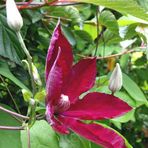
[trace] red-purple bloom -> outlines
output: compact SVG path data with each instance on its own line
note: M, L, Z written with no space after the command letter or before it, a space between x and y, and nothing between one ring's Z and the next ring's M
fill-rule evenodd
M47 93L46 104L46 116L47 120L56 131L63 134L69 134L69 129L90 140L105 147L110 148L126 148L124 139L120 136L114 131L99 124L94 123L88 124L84 123L83 120L95 120L108 119L122 115L132 109L129 105L118 98L112 95L101 93L95 92L89 93L80 100L79 96L93 87L95 81L96 73L96 59L84 59L80 61L76 64L72 66L73 60L72 49L70 45L67 40L61 32L60 23L58 23L53 33L48 51L46 62L46 89Z

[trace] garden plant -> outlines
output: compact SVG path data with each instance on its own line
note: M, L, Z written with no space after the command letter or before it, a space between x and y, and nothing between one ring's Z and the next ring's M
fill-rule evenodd
M102 148L148 148L148 0L47 0L31 0L27 1L23 0L1 0L0 3L0 148Z

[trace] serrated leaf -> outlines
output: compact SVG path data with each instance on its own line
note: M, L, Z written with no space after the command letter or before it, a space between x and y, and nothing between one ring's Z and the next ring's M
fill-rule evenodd
M104 7L110 8L114 10L119 11L120 13L133 15L134 16L138 18L140 18L144 20L148 21L148 15L145 10L141 7L140 7L136 1L132 0L91 0L91 1L89 0L64 0L69 2L71 1L74 2L78 2L91 3L97 5L106 6ZM63 1L65 1L63 0L61 0Z
M50 125L45 121L43 120L39 120L41 121L36 121L32 128L30 130L30 135L31 139L30 140L31 144L31 148L59 148L58 141L57 137L54 131ZM21 138L22 144L22 148L27 148L27 132L25 131L21 131Z
M112 12L106 10L104 11L100 14L99 21L99 23L106 27L112 32L116 34L120 33L119 32L118 24L116 19Z

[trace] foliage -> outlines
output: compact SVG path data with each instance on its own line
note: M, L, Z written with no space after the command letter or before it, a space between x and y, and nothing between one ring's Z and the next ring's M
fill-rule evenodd
M123 88L114 94L125 101L135 109L121 117L120 117L103 121L95 121L98 123L114 129L124 136L130 144L127 147L131 147L130 143L135 148L143 148L148 146L148 99L148 45L148 36L146 32L148 27L148 13L146 13L148 6L147 0L91 0L73 0L73 2L81 2L75 5L68 5L63 0L63 4L67 5L56 6L44 5L41 7L34 9L21 9L20 11L23 17L24 23L21 33L24 39L26 45L32 57L34 63L37 68L42 81L42 86L37 86L35 98L38 103L36 110L36 114L38 115L38 119L30 129L31 145L33 148L39 146L39 147L68 148L95 148L99 146L73 133L66 135L56 134L46 121L39 118L44 119L45 109L45 78L44 74L46 54L53 31L60 16L60 18L62 25L62 30L73 48L74 58L75 62L84 57L94 56L95 52L98 59L97 64L97 79L95 85L90 91L97 91L110 94L111 93L108 87L110 72L114 69L116 62L120 63L121 68L123 72ZM32 97L31 94L27 100L22 92L22 88L26 90L29 95L31 90L32 90L30 77L27 65L22 60L27 59L25 55L14 31L9 28L6 21L6 13L5 11L4 2L1 1L0 12L0 100L1 106L13 111L18 111L12 99L14 99L22 115L26 115L28 113L29 99ZM8 147L17 148L26 148L28 140L27 125L25 124L25 131L12 131L4 130L0 131L0 147L3 148ZM0 126L21 126L21 122L2 111L0 111ZM140 29L137 31L138 26Z

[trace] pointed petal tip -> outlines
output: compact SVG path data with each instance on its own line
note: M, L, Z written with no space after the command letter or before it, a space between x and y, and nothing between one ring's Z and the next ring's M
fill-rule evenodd
M79 100L74 104L72 104L68 110L62 113L62 115L69 117L77 118L83 120L95 120L110 119L121 116L126 113L133 109L132 108L132 107L127 104L127 103L116 97L115 96L102 93L92 92L94 93L88 93L83 99Z
M92 88L95 82L96 74L96 58L91 59L89 58L85 59L83 59L81 60L72 67L72 70L69 76L68 77L66 85L64 87L63 92L68 96L69 96L71 103L74 104L77 100L78 97L83 93L87 91Z
M104 125L94 123L88 124L86 124L80 121L73 118L60 118L60 121L64 123L66 125L73 131L87 139L97 144L101 145L106 148L126 148L125 141L122 137L113 130L109 128L102 126Z

